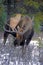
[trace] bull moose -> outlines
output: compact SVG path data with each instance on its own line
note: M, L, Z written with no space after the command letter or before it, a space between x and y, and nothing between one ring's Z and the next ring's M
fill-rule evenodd
M15 38L14 42L14 46L18 45L23 46L24 46L26 42L26 45L28 45L32 38L34 33L33 25L32 21L34 20L32 19L28 16L24 15L26 16L22 16L21 14L16 14L15 17L11 17L7 22L5 25L4 30L4 45L6 42L7 38L9 34L13 35Z

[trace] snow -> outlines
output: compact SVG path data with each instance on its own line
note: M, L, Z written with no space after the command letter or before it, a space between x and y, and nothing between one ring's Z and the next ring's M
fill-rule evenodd
M2 43L3 43L3 39L0 39L0 43L1 41L0 46L0 65L40 65L39 60L39 55L38 46L37 48L39 41L35 40L31 40L29 46L28 44L28 49L26 49L26 51L24 55L22 57L23 52L22 54L22 49L20 49L21 47L20 46L16 48L15 49L13 45L9 46L8 43L9 43L9 39L7 39L5 47Z

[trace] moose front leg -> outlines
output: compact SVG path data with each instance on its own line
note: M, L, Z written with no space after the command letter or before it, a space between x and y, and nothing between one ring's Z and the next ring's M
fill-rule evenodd
M4 42L3 40L4 45L5 45L7 38L9 34L10 33L4 32Z

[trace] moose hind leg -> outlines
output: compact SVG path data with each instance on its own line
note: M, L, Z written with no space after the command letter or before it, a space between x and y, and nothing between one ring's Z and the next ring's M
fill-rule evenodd
M28 37L27 40L26 44L27 42L27 46L28 45L32 38L34 34L34 30L32 29L31 33Z
M3 40L4 45L5 45L8 35L8 33L6 32L4 32L4 42Z

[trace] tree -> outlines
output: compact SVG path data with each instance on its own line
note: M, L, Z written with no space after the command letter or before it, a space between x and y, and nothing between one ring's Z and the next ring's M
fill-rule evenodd
M0 1L0 31L4 30L3 29L4 23L6 19L6 14L5 9L3 5L3 1L1 0Z

